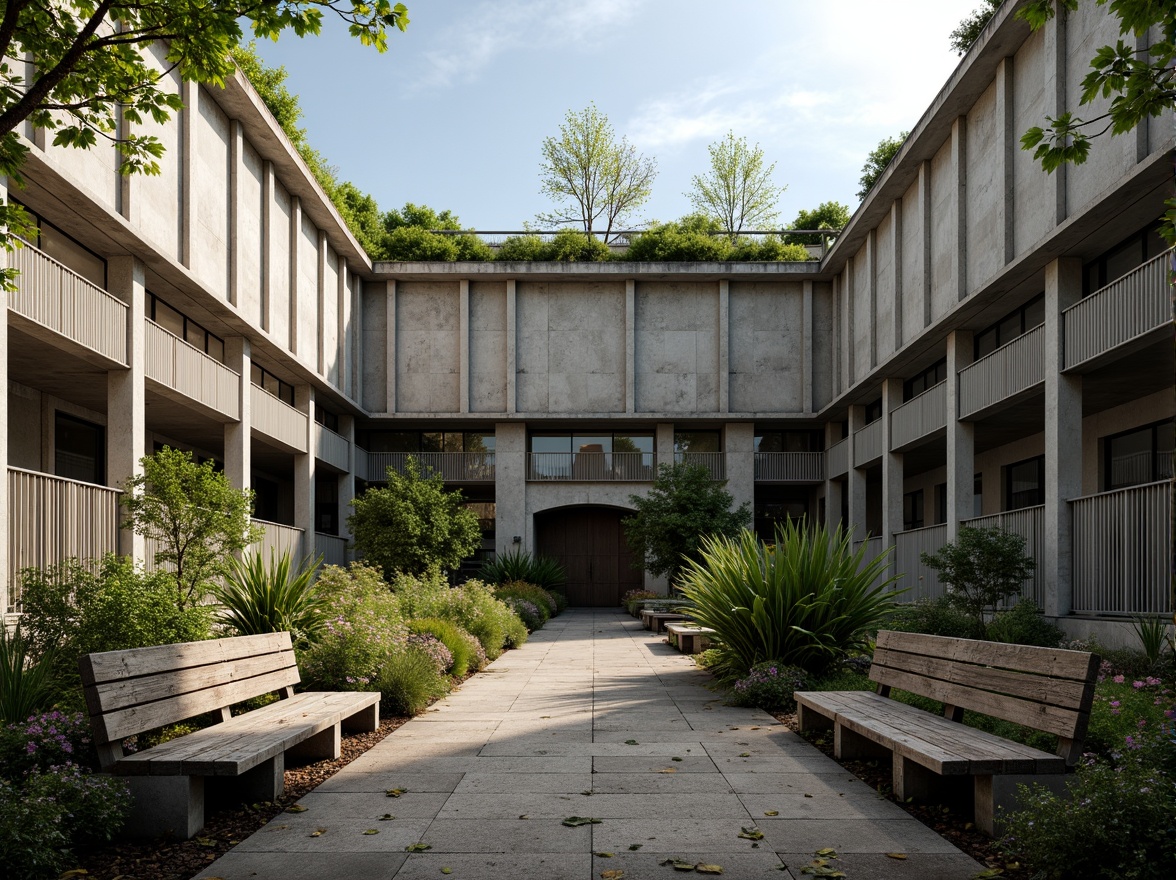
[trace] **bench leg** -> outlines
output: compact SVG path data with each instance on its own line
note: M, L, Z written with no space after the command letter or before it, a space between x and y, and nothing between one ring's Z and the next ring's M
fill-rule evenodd
M122 833L126 838L151 839L167 836L175 839L190 839L204 827L204 778L196 776L131 776L122 778L127 782L133 801L132 809Z
M1069 777L1064 774L994 775L978 775L974 777L974 821L977 827L990 836L995 836L1000 824L1000 812L1019 808L1017 785L1042 785L1058 795L1064 795L1068 792L1067 782Z
M280 797L284 791L284 754L279 754L273 758L265 761L238 777L216 777L218 782L222 780L230 784L233 792L239 801L249 803L264 801L273 801Z
M834 755L838 760L881 758L890 756L890 750L885 747L848 729L843 724L835 724L834 729Z
M819 730L828 730L834 726L833 719L818 712L798 702L797 707L797 717L798 727L800 731Z
M336 723L315 735L287 749L285 754L289 757L312 761L331 760L337 760L341 754L341 739L340 724Z
M911 798L922 801L934 798L939 790L942 776L910 759L895 753L892 760L892 787L894 795L900 800Z
M380 724L379 709L379 702L349 717L342 720L342 727L345 732L372 732L377 730Z

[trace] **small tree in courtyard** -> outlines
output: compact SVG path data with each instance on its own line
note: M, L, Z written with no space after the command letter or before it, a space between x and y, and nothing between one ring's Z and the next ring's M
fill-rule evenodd
M672 586L688 559L698 561L703 537L709 536L735 537L751 522L751 512L747 503L732 511L733 499L720 482L713 480L709 469L699 464L661 464L648 496L631 495L628 499L637 511L622 521L629 548L641 555L645 569L654 576L665 575Z
M1011 596L1019 592L1025 580L1032 576L1036 566L1035 560L1025 554L1025 537L997 528L982 528L962 527L956 541L947 543L936 553L922 553L920 559L923 564L939 572L939 579L947 588L946 600L979 624L979 631L983 631L983 615Z
M355 512L347 519L355 545L364 555L365 561L382 569L386 578L391 579L397 574L420 575L435 567L455 569L479 547L481 534L476 514L466 508L460 491L446 492L440 473L422 475L416 458L408 457L403 473L388 467L386 488L370 489L352 502Z
M262 531L252 523L253 491L234 488L224 474L215 470L211 461L196 464L191 453L165 446L155 454L141 459L142 473L131 478L124 487L122 503L128 515L124 526L156 544L155 561L172 566L176 585L178 606L182 608L201 599L208 584L216 578L227 573L230 557L261 537Z

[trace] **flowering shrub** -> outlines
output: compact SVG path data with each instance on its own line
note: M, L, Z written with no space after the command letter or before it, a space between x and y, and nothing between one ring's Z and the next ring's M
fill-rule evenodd
M446 694L449 689L449 679L437 669L436 660L419 645L410 643L387 655L378 672L375 683L381 694L381 710L392 714L413 716L422 712L430 701Z
M408 636L408 645L419 650L432 660L439 674L449 673L453 664L453 656L449 649L434 635L427 633L415 633Z
M481 581L470 580L458 587L450 588L438 572L415 577L399 576L392 585L405 616L410 618L437 617L452 621L474 635L482 645L489 660L496 659L506 647L518 647L526 641L527 629L512 610L494 595L493 589Z
M513 581L497 586L494 594L500 598L512 596L529 601L537 606L544 622L559 613L559 606L553 594L547 590L530 583L519 581Z
M766 711L790 710L795 704L793 695L796 690L804 690L812 685L806 670L773 661L769 661L753 666L746 677L735 681L733 701L738 705L760 708Z
M515 612L526 627L528 631L532 632L542 627L544 619L538 606L528 600L512 596L506 596L503 601Z
M1085 741L1087 749L1106 757L1124 749L1129 749L1158 731L1172 728L1176 720L1176 696L1171 688L1160 679L1152 676L1133 678L1119 674L1108 674L1112 669L1104 668L1100 675L1092 705L1091 717Z
M25 722L5 726L0 732L0 776L11 781L20 780L35 770L46 770L53 766L74 762L88 768L94 766L96 756L92 745L88 720L81 714L67 714L56 710L31 717Z
M622 597L621 603L627 610L630 615L635 615L639 604L644 602L644 600L657 598L658 594L649 590L639 589L632 589L625 592Z
M409 631L415 634L429 634L441 641L451 654L452 662L446 669L452 675L461 678L484 667L487 661L485 652L480 643L474 636L452 621L433 617L408 620Z

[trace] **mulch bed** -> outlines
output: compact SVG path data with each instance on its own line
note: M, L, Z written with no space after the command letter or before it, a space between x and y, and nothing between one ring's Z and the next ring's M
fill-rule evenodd
M278 801L260 803L210 813L201 835L191 840L140 842L115 841L103 847L79 852L78 867L83 870L69 876L97 880L187 880L204 870L210 863L257 830L293 803L385 738L409 719L398 717L382 719L377 731L343 736L341 743L341 758L333 761L323 761L285 770L285 793Z

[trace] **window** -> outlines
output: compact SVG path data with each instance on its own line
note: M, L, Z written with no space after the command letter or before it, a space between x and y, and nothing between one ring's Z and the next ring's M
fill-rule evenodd
M946 380L946 359L942 359L914 377L904 382L904 402L909 400L930 388Z
M935 498L935 513L934 524L938 525L946 523L948 518L947 507L947 483L941 483L934 486Z
M315 531L333 536L338 534L339 518L339 480L334 474L324 474L315 475Z
M184 314L173 308L153 294L148 292L145 304L147 317L173 335L183 340L195 348L224 363L224 345L223 340L209 332L202 326L188 318Z
M1044 455L1007 466L1005 470L1006 480L1006 499L1005 510L1009 511L1044 504Z
M1109 490L1165 480L1172 477L1174 440L1176 433L1176 423L1170 420L1107 437L1104 443L1104 490Z
M544 452L577 453L640 453L651 462L654 449L654 435L650 433L601 433L595 434L586 433L573 435L565 434L533 434L530 439L530 451L534 453Z
M336 433L339 433L339 416L320 407L315 407L315 420L324 427Z
M754 447L756 452L811 452L823 450L823 435L821 431L803 430L794 431L767 431L757 432L754 439Z
M647 480L652 478L655 440L653 433L586 433L581 434L547 433L530 435L529 448L531 453L528 480L565 479L610 479Z
M719 431L676 431L674 433L674 448L676 459L680 460L680 456L685 453L716 453L722 451L721 436Z
M493 433L470 431L452 431L440 432L367 430L359 432L357 441L360 446L370 452L388 453L445 452L468 452L493 453L495 449L495 437Z
M978 359L1006 345L1021 335L1043 324L1045 316L1044 294L1039 295L974 336L974 357Z
M106 283L106 261L71 237L43 219L26 206L21 205L33 221L35 228L34 234L30 236L28 243L38 248L47 255L95 285L105 289ZM21 204L14 199L13 204Z
M922 489L903 494L903 529L908 530L924 528L924 493Z
M882 416L883 403L881 398L875 401L865 407L865 424L869 424L880 419Z
M1142 264L1167 250L1167 245L1159 234L1159 224L1156 223L1129 236L1087 264L1084 269L1083 295L1088 296L1125 275Z
M251 362L251 382L265 391L292 406L295 406L294 387L276 377L255 362Z
M973 497L973 517L979 517L983 515L983 487L982 474L974 474Z
M58 412L55 416L54 472L57 476L102 485L105 477L105 429L99 425Z

